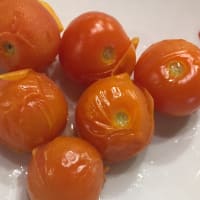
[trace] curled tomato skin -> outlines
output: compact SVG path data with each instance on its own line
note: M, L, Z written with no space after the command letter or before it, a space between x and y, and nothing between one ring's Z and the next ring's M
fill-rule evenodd
M94 83L83 93L78 102L75 116L77 132L79 136L87 140L97 148L102 155L103 159L109 163L113 163L129 159L134 156L148 145L152 137L154 128L153 101L151 97L147 91L139 88L131 81L128 74L121 74L114 76L105 78Z
M36 72L30 69L25 69L0 75L0 142L18 151L30 151L38 145L45 143L59 135L66 125L68 113L68 105L62 92L55 83L44 75Z
M150 93L154 99L155 103L155 110L171 115L176 116L183 116L188 115L195 111L199 108L200 104L200 94L199 90L200 86L200 49L193 44L185 40L179 39L173 39L169 40L164 40L156 43L150 46L141 56L138 61L135 68L134 75L135 82L141 86L146 88Z
M94 147L87 142L79 138L72 137L60 136L55 139L49 143L33 150L32 159L29 165L28 170L28 192L31 200L56 200L54 199L63 200L99 200L99 194L102 188L104 181L104 172L103 163L100 155Z
M135 48L134 43L130 40L119 22L113 17L105 13L92 11L94 12L90 12L84 13L74 19L69 25L66 29L63 35L61 42L61 46L59 52L59 57L63 68L67 75L76 81L81 83L88 84L97 80L111 75L112 74L118 74L123 72L132 73L136 61Z

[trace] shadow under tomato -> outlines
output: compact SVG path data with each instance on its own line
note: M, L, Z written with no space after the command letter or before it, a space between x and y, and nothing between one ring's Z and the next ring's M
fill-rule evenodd
M65 74L65 73L60 65L60 64L57 60L56 62L52 64L47 73L49 77L57 83L63 91L69 100L75 103L79 98L81 94L84 90L87 87L75 82L67 77Z
M26 166L30 160L31 158L31 153L24 153L15 151L6 147L7 146L1 145L0 146L0 160L6 161L4 162L1 161L1 166L2 166L7 163L11 163L9 164L13 165ZM5 167L7 167L6 165Z
M107 171L108 176L116 175L121 174L122 174L128 170L129 170L129 168L133 167L133 166L136 162L138 158L137 157L133 157L133 158L127 161L123 161L119 163L113 164L106 164L105 162L105 166L108 166L108 173Z
M123 193L126 193L127 190L134 187L134 183L136 186L138 179L138 175L140 172L141 168L140 168L142 163L143 163L145 157L146 151L144 151L140 153L135 157L131 159L130 160L115 164L109 166L110 168L106 176L105 184L101 195L102 199L107 199L116 197L116 198Z
M84 86L73 81L68 78L67 77L64 72L57 59L50 67L47 71L43 72L45 73L54 81L55 81L64 93L66 98L68 102L68 121L65 129L62 133L62 134L70 136L75 135L75 127L74 116L74 112L76 108L76 103L78 100L83 91L85 90L86 86Z
M177 133L178 135L179 131L185 127L190 119L190 116L178 117L177 117L166 115L159 113L156 112L155 115L155 135L159 137L165 138L169 138L174 137Z
M151 158L155 163L157 165L165 165L175 161L187 151L191 149L192 144L195 139L197 131L198 131L198 124L197 122L199 118L199 113L197 112L189 116L185 117L173 117L167 116L157 113L156 112L155 121L155 134L150 145L149 152L148 152Z

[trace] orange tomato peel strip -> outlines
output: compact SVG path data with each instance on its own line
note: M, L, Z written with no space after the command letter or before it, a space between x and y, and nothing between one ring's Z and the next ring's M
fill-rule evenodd
M134 67L136 63L132 63L133 65L134 66L129 66L130 63L133 62L133 58L135 57L135 51L139 43L139 37L135 37L130 40L130 44L127 50L123 55L112 71L112 73L110 74L114 75L119 73L122 71L120 71L122 66L127 66L126 68L127 72L126 70L127 73L131 73L134 68Z
M38 0L39 3L49 12L56 22L60 32L61 32L65 29L64 28L61 21L54 10L48 3L43 0Z
M6 73L0 74L0 80L9 80L7 81L12 80L18 80L26 76L26 75L32 70L28 68L26 69L20 70Z
M131 43L135 48L135 50L138 46L140 39L139 41L139 37L135 37L131 39Z

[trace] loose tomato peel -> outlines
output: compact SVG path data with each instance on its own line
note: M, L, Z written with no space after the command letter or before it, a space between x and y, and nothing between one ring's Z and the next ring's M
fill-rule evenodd
M136 39L134 45L132 45L132 41L128 37L120 23L113 17L105 13L99 12L88 12L82 14L73 20L66 29L63 35L59 52L59 57L61 64L67 76L76 81L80 83L88 85L97 80L115 74L119 74L125 72L130 74L133 70L136 60L135 49Z
M115 75L126 72L126 73L131 74L133 72L136 62L136 55L135 51L139 43L139 39L138 37L134 37L130 42L129 48L128 48L120 59L119 61L113 69L111 73L111 75Z
M1 74L0 75L0 80L19 80L25 77L28 73L32 71L31 69L23 69L25 70L20 70L7 73Z
M63 25L60 19L57 15L53 8L50 6L50 4L43 0L38 0L43 7L44 5L44 8L48 10L48 11L52 16L56 22L60 32L62 32L64 29Z

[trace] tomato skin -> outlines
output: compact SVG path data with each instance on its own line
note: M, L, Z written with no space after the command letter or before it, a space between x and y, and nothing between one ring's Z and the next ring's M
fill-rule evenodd
M39 71L44 70L47 66L53 62L58 52L59 47L61 38L60 39L60 35L59 28L54 18L42 4L36 0L0 0L0 19L1 23L0 30L0 68L6 71L12 71L21 69L29 67Z
M86 84L93 82L101 78L109 76L112 74L124 72L131 73L136 62L135 49L134 45L133 45L119 22L113 17L105 13L99 12L88 12L82 14L73 20L66 29L63 35L61 42L61 47L59 53L59 57L63 68L67 75L71 78L78 82Z
M97 148L102 155L103 159L108 162L111 163L119 162L130 158L134 156L149 144L154 130L153 101L151 97L146 90L143 90L134 85L127 74L121 74L103 79L102 79L94 83L83 93L78 102L75 115L77 134L81 137L87 140Z
M68 113L68 105L62 92L55 83L44 75L36 72L30 69L26 69L0 75L0 141L7 146L15 150L20 151L28 152L38 145L45 143L59 135L66 125Z
M60 136L55 139L49 143L38 148L34 149L32 159L29 165L28 170L28 189L29 195L31 200L56 200L54 199L63 200L99 200L99 194L102 188L104 181L104 172L103 163L100 155L94 147L85 141L79 138L68 137L64 136Z
M141 86L146 88L150 93L154 99L155 103L155 109L158 111L169 114L169 115L180 116L188 115L195 111L199 108L200 104L200 94L199 90L200 86L200 51L198 47L191 43L187 41L180 39L173 39L171 40L164 40L156 43L149 47L141 56L138 61L135 68L134 75L135 82Z

